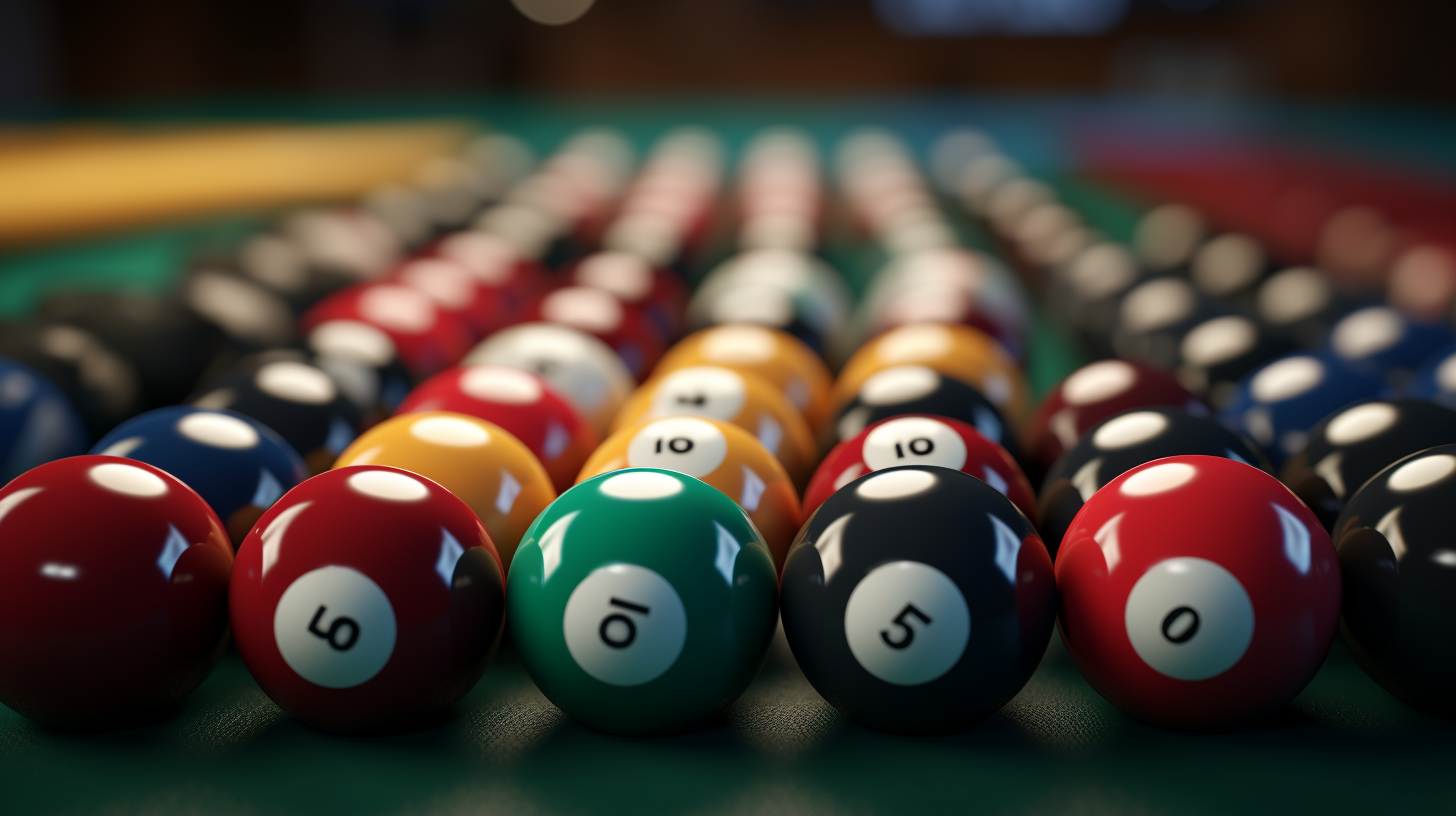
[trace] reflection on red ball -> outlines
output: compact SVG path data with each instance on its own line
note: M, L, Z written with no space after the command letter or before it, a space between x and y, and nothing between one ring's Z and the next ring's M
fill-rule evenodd
M57 460L26 472L0 490L0 702L42 724L67 728L105 728L132 725L157 717L200 684L220 658L226 640L228 580L233 558L229 537L216 515L199 495L160 468L118 457L90 455Z
M351 320L365 323L384 331L394 343L401 359L416 376L427 376L456 363L469 349L473 341L470 329L461 314L444 310L425 292L396 282L382 281L354 285L333 293L305 312L301 319L301 332L306 335L323 322L335 320Z
M240 548L228 597L233 635L248 670L274 702L305 723L324 730L345 733L389 733L428 724L475 685L500 639L503 621L503 570L492 542L469 506L434 482L397 468L361 465L324 472L291 490L261 517Z
M950 468L969 474L989 484L1005 496L1035 525L1037 504L1035 493L1020 467L1005 449L985 437L969 424L952 418L922 414L913 414L888 418L870 425L852 438L835 446L816 469L805 492L802 510L805 519L840 488L868 472L903 465L926 465Z
M1154 461L1128 471L1094 494L1074 520L1055 563L1060 595L1059 626L1070 655L1093 688L1125 712L1157 726L1192 730L1227 730L1270 716L1294 698L1317 672L1332 642L1340 615L1341 576L1334 548L1318 519L1275 478L1249 465L1213 456L1177 456Z

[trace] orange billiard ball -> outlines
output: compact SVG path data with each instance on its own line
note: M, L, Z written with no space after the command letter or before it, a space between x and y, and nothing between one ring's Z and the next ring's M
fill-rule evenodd
M829 416L832 375L824 361L801 340L784 331L751 324L728 324L704 329L685 338L669 349L657 366L654 374L661 375L680 369L700 365L715 365L760 376L780 389L804 416L811 428L818 428Z
M465 502L481 521L493 541L507 570L523 534L539 513L557 497L549 475L526 445L497 425L471 416L445 411L402 414L377 425L356 439L340 456L333 469L363 465L384 465L412 472L436 482Z
M613 427L614 432L644 420L683 415L703 416L731 423L748 431L783 464L796 486L805 484L817 460L817 447L807 422L785 395L770 383L759 376L719 366L692 366L652 378L635 392L623 406Z
M595 451L582 470L577 483L607 472L632 467L648 467L676 471L695 477L729 496L743 508L763 535L773 555L776 567L781 567L789 545L799 527L800 506L795 488L784 466L749 432L723 420L694 416L678 416L644 421L615 433Z

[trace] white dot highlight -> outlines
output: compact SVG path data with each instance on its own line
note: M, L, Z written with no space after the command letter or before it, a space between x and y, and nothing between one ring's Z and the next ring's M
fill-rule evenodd
M381 470L367 470L350 475L346 480L349 487L357 492L372 498L398 502L413 502L425 499L429 492L425 484L417 479L403 473Z
M1353 313L1338 323L1332 333L1331 346L1344 359L1364 359L1378 354L1397 344L1405 335L1406 323L1403 317L1393 309L1386 307L1369 307Z
M211 447L230 449L249 449L259 445L260 437L255 428L239 418L218 413L199 412L187 415L180 419L176 426L179 433L192 440Z
M306 404L324 404L333 400L337 393L335 384L324 372L307 364L289 361L266 364L255 374L255 383L261 390L279 399Z
M1131 364L1118 360L1107 360L1088 365L1071 374L1062 385L1061 394L1067 405L1082 406L1105 401L1125 392L1136 383L1138 372Z
M856 488L856 494L863 498L877 500L894 499L914 495L925 491L933 487L937 481L935 475L923 470L895 470L878 474L867 479Z
M605 479L600 486L601 493L612 497L630 500L648 500L666 498L680 493L683 489L682 483L671 475L655 471L645 470L623 472Z
M409 428L411 436L429 443L442 446L462 448L478 447L487 444L490 440L489 432L477 424L463 418L444 416L422 418L414 423Z
M1389 489L1395 492L1411 492L1431 486L1447 478L1456 472L1456 457L1448 454L1435 454L1410 461L1400 466L1392 473L1387 482Z
M1213 366L1236 358L1254 348L1258 339L1258 331L1254 324L1246 318L1238 316L1224 316L1205 321L1194 328L1185 336L1180 346L1180 355L1185 363L1197 366Z
M488 365L467 368L460 378L459 385L462 392L476 399L488 402L504 404L534 404L542 399L543 390L539 382L527 372L510 367Z
M1250 384L1250 391L1255 400L1265 403L1275 403L1304 394L1316 387L1325 378L1324 364L1314 357L1298 356L1274 362L1256 374Z
M1390 403L1378 402L1356 406L1345 411L1330 420L1325 431L1325 437L1332 445L1347 445L1363 441L1379 435L1394 425L1399 417L1399 410Z
M770 330L756 326L728 326L707 331L704 337L702 351L705 359L725 363L757 363L773 359L778 350L778 339Z
M1141 411L1113 418L1107 421L1093 433L1092 442L1095 447L1101 450L1120 449L1145 442L1158 436L1166 431L1171 423L1165 415L1150 411Z
M1123 481L1119 491L1124 495L1134 497L1150 496L1171 491L1184 486L1196 476L1196 468L1186 463L1171 462L1152 466L1133 474Z
M93 466L88 473L89 478L98 485L114 492L141 498L154 498L164 495L169 491L166 482L156 474L136 466L117 463L108 463Z
M922 366L902 366L882 371L868 378L861 387L859 395L861 402L866 405L875 406L898 404L925 397L934 391L940 381L940 375L932 369Z

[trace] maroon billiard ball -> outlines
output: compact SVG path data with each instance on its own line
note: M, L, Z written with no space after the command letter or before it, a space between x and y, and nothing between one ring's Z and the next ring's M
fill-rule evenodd
M573 284L608 291L625 302L638 305L656 333L664 341L671 341L682 329L689 295L688 286L677 273L662 267L655 267L643 258L632 253L619 251L603 251L585 257L570 269L569 278Z
M233 559L229 537L218 517L198 494L162 470L140 462L111 456L88 455L57 460L27 471L0 490L0 664L0 701L19 713L47 726L82 729L124 727L155 719L198 686L216 665L226 642L228 581Z
M443 310L431 296L415 288L391 281L379 281L354 285L333 293L305 312L301 319L301 332L306 335L322 323L341 320L362 322L380 329L392 340L401 359L417 377L428 376L454 364L469 350L474 340L469 326L461 313Z
M1208 407L1168 372L1125 360L1102 360L1083 366L1060 382L1043 398L1026 430L1023 450L1029 465L1039 473L1047 473L1059 457L1076 444L1083 434L1102 421L1114 415L1134 408L1164 406L1175 407L1200 415L1209 414Z
M1132 717L1163 727L1191 730L1231 730L1269 716L1291 701L1316 674L1332 642L1340 616L1341 573L1331 540L1314 514L1274 477L1254 467L1217 456L1176 456L1153 461L1127 471L1094 494L1075 518L1056 559L1055 574L1060 595L1059 626L1070 656L1095 690Z
M884 419L869 426L852 438L836 445L817 468L805 492L802 509L804 518L808 518L829 496L866 473L903 465L925 465L950 468L972 475L990 485L1007 498L1035 525L1037 508L1036 497L1027 478L1010 453L965 422L947 417L919 414L911 414Z
M538 374L509 366L481 364L453 368L434 376L412 390L399 407L398 414L439 411L449 411L477 417L501 427L526 445L546 469L558 494L572 486L586 461L600 441L593 427L575 406Z
M361 466L336 469L313 477L290 491L260 518L239 549L228 601L234 639L245 664L264 691L281 707L310 726L339 733L384 733L402 731L432 722L478 681L501 637L504 607L503 570L494 545L470 507L433 481L393 467Z

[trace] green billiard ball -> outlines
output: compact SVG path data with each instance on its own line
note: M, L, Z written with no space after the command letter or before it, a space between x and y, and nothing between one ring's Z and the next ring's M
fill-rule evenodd
M683 473L638 467L604 474L572 487L545 510L529 528L512 562L507 587L508 619L512 637L530 675L546 697L581 723L601 730L626 735L659 735L680 731L727 706L744 691L763 663L777 622L777 580L770 550L744 511L723 493Z

